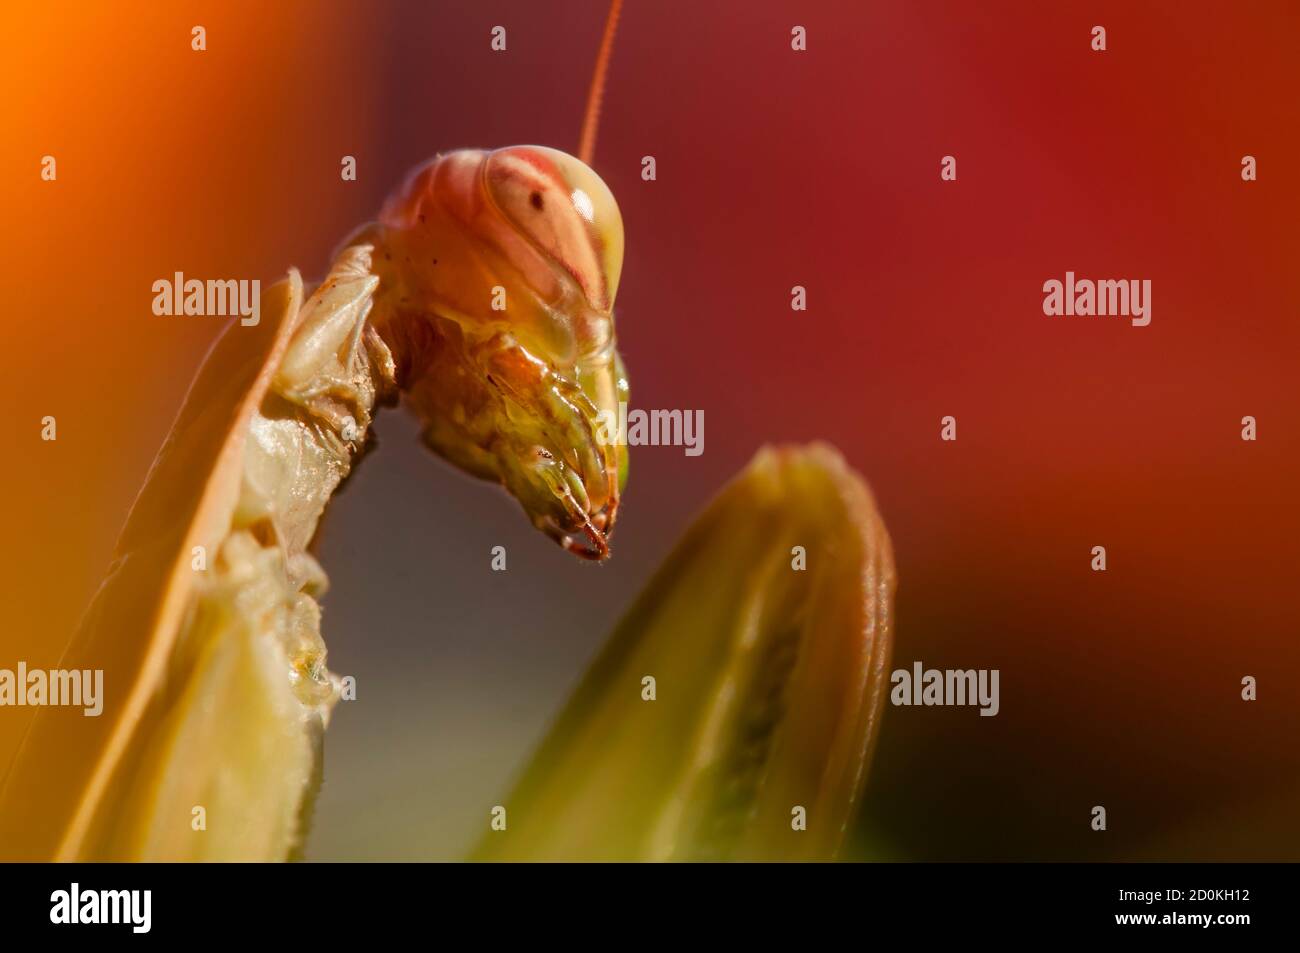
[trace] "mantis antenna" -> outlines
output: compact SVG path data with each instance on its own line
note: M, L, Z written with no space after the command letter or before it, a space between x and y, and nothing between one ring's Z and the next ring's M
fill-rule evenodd
M581 161L590 166L592 162L606 76L622 0L611 0L601 43L599 49L588 97L579 146L578 157Z

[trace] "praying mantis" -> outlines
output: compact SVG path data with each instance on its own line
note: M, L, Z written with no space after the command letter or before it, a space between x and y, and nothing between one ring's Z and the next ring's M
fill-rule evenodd
M70 724L65 712L41 712L0 793L0 842L14 856L57 859L184 860L283 859L301 847L320 770L322 736L343 685L327 668L319 602L329 580L309 548L330 498L364 451L376 409L401 399L421 419L425 444L463 471L502 485L521 505L532 524L578 558L607 559L628 471L627 447L604 437L597 422L628 400L627 375L617 349L613 311L624 253L623 227L614 195L589 165L620 0L612 1L599 53L577 158L543 145L450 151L419 167L337 254L324 281L309 291L296 270L264 293L258 325L231 324L209 354L132 511L109 573L64 658L67 667L103 668L108 689L102 718ZM745 482L751 514L816 487L839 516L804 523L809 540L849 532L838 577L850 603L839 607L820 575L764 587L781 611L760 621L763 598L750 597L714 614L715 627L742 610L750 617L740 674L716 653L696 664L678 636L650 638L673 656L663 668L696 680L703 719L710 694L728 686L737 702L759 692L774 736L786 706L772 704L772 692L796 673L825 694L826 678L786 657L804 642L790 634L835 602L837 622L858 636L841 644L852 664L839 668L848 719L804 718L801 731L822 734L832 771L828 831L799 845L818 857L843 840L845 812L855 801L880 711L879 679L891 636L892 556L870 497L834 457L822 451L763 458L760 477ZM710 843L742 844L754 855L763 839L719 837L708 808L687 826L655 807L653 858L694 857L688 830L709 830ZM590 744L566 747L563 789L572 791ZM618 705L590 689L609 725ZM715 730L745 717L743 705L713 723ZM695 776L688 788L709 793L718 780ZM651 820L614 815L607 822L631 828ZM49 751L62 752L58 777L48 774ZM751 763L744 770L748 789L763 786ZM769 555L752 581L780 569ZM557 795L533 770L529 786ZM657 617L648 604L639 614L647 625ZM532 856L520 842L505 856ZM542 857L566 852L542 842Z

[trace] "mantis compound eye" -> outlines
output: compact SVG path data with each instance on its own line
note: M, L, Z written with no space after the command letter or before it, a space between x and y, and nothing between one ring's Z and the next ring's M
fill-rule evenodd
M606 313L612 308L618 284L624 250L622 219L613 195L599 176L581 161L555 149L537 146L524 146L497 150L488 157L484 171L486 187L492 201L517 229L577 281L592 309Z

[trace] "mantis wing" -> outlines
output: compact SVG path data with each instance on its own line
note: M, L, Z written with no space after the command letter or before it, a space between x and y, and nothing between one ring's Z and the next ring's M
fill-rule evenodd
M260 323L251 327L232 322L211 350L127 520L109 572L59 665L63 669L103 670L103 711L90 719L78 708L41 708L0 790L0 844L7 859L79 858L87 830L140 725L164 698L168 667L195 586L194 547L214 556L238 502L247 429L287 348L302 302L302 282L296 271L263 293Z

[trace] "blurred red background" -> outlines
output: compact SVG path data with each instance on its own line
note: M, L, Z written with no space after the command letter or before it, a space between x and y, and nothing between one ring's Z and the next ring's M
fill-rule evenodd
M896 665L1001 669L1001 715L952 708L887 710L859 840L862 855L920 859L1293 858L1300 854L1296 571L1300 558L1297 284L1300 8L1291 3L641 3L631 0L617 38L595 166L620 200L628 239L617 326L637 407L705 410L705 454L640 447L610 565L578 566L533 532L502 494L463 479L418 448L414 423L398 412L380 418L379 445L334 507L319 548L335 585L325 604L332 669L358 677L358 700L339 709L327 743L327 772L309 858L441 857L460 853L630 597L694 512L765 441L831 440L872 483L896 545L900 582ZM407 168L442 150L536 142L573 151L604 9L588 2L100 4L50 2L3 11L5 265L8 413L1 667L53 665L106 567L113 540L219 323L151 314L152 281L172 275L276 279L291 264L319 278L335 246L373 215ZM1083 277L1152 279L1153 323L1043 316L1041 283L1070 269ZM0 766L12 753L30 712L0 710ZM489 572L489 549L510 549L510 573ZM940 417L957 416L959 441L940 442ZM357 156L359 181L340 181L341 156ZM1259 701L1239 700L1243 675L1259 679ZM1090 571L1092 546L1107 546L1109 571ZM490 51L489 30L507 26L508 52ZM790 51L792 25L807 27L808 52ZM1243 415L1259 419L1258 442L1239 439ZM957 157L958 181L940 181L941 156ZM1109 830L1089 830L1094 804L1107 806ZM38 439L44 415L57 416L58 441ZM58 159L58 182L39 179L44 154ZM794 284L808 288L808 311L790 311ZM656 156L658 181L641 181L641 156ZM1240 179L1245 154L1258 157L1259 181ZM1093 25L1106 26L1108 50L1090 50ZM190 50L193 25L207 28L207 51Z

